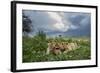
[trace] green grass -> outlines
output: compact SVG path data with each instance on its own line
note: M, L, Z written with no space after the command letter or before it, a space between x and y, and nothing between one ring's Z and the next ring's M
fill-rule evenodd
M63 38L65 39L61 38L56 38L42 39L39 37L32 37L34 38L27 37L23 37L23 59L22 57L24 63L25 62L43 62L47 61L45 62L50 61L63 61L67 60L65 61L70 60L82 60L91 59L91 53L90 42L88 38L87 39L88 41L84 42L86 41L82 41L78 42L77 39L78 41L78 38L74 40L71 38L65 38L67 39ZM74 41L78 43L78 44L80 47L75 50L67 52L68 53L64 53L56 55L55 55L51 53L48 55L46 55L46 48L48 47L47 44L49 41L64 42L62 41L69 42L74 42Z

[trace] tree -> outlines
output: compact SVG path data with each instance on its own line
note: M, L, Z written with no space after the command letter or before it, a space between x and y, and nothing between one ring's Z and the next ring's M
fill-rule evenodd
M40 40L45 40L46 39L46 35L43 31L39 31L37 35L42 39Z
M32 30L32 26L33 28L32 23L32 22L30 18L23 13L22 19L23 25L23 34L24 36L28 36L28 35Z
M62 37L62 35L59 35L59 37Z

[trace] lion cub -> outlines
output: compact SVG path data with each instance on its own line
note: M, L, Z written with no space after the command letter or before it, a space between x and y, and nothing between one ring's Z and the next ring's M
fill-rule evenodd
M61 42L62 43L52 42L50 43L48 43L47 54L52 53L58 55L56 54L67 53L69 51L74 50L79 47L78 46L76 43Z

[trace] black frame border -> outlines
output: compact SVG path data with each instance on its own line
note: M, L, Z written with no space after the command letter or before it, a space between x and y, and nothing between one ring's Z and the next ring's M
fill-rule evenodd
M26 1L11 1L11 71L14 72L19 72L32 71L36 71L51 70L66 69L81 68L87 68L94 67L98 67L98 6L84 5L71 4L67 4L53 3L38 2L32 2L28 1L30 2ZM16 38L17 40L16 35L16 10L17 12L16 7L17 4L30 4L43 5L56 6L60 6L75 7L79 7L83 8L81 7L86 8L95 8L96 10L96 36L95 34L96 38L95 40L96 40L95 44L96 42L96 58L95 61L96 59L96 64L95 65L91 65L79 66L65 67L60 67L46 68L32 69L27 69L17 70L16 67Z

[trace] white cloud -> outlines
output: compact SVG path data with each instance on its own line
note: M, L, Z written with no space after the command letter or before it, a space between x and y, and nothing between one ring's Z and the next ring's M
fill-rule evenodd
M70 29L78 29L79 27L74 25L70 25Z
M58 22L62 22L62 17L60 16L59 15L57 12L47 12L49 16L53 19L54 19Z
M67 31L69 29L69 24L70 22L67 19L66 20L65 19L63 20L63 17L61 13L58 13L58 12L47 12L47 13L50 17L51 18L57 22L55 24L52 24L53 25L52 28L54 28L55 30L57 30L57 31L61 31L61 32ZM64 20L66 21L66 24L64 24Z

